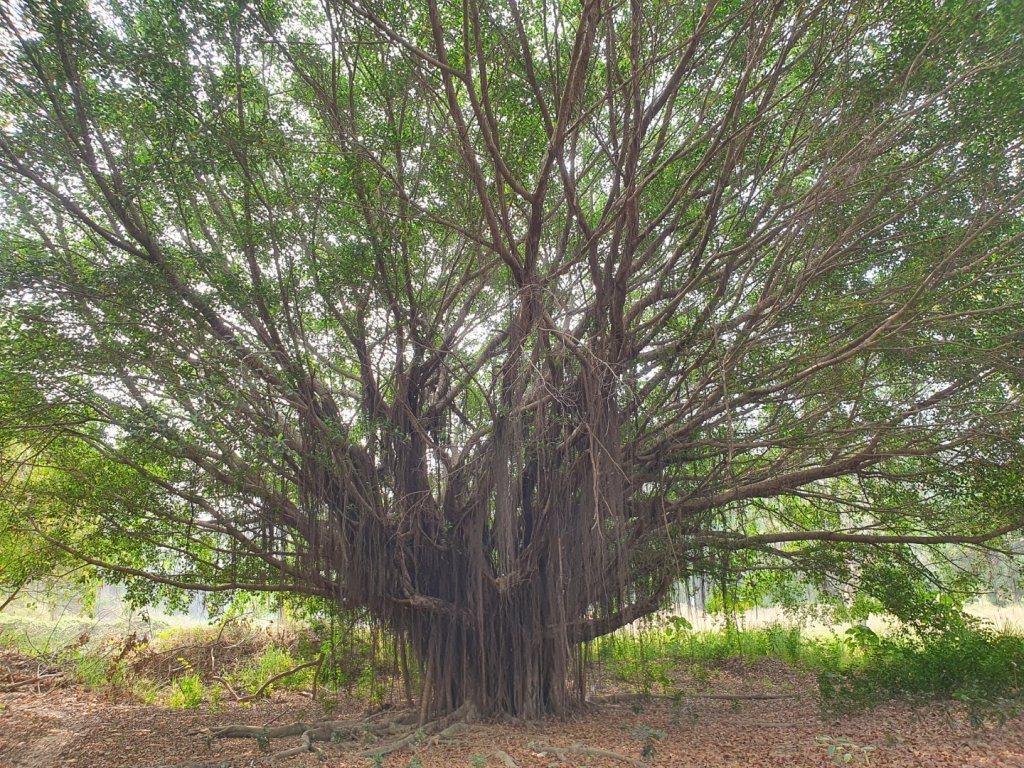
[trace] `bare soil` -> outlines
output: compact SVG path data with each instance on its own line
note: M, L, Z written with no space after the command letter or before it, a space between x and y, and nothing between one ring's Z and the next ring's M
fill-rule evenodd
M520 766L623 767L630 763L586 750L607 750L639 762L645 745L651 747L644 762L662 767L779 766L826 768L835 764L822 737L849 739L846 749L853 755L847 765L898 766L987 766L1024 767L1024 720L1012 719L1002 726L971 727L961 707L951 702L932 702L921 707L900 703L837 719L822 718L813 677L773 661L750 664L734 662L714 670L688 688L701 694L679 701L656 699L644 702L603 703L570 717L531 723L478 721L456 736L437 744L420 743L384 757L383 766L406 768L418 758L423 768L507 767L498 749ZM324 707L301 695L279 693L246 706L231 702L216 711L205 709L186 711L116 701L74 685L0 692L0 768L165 768L202 768L270 765L269 753L254 739L215 739L201 731L233 723L268 726L324 719ZM285 766L373 766L372 759L353 757L355 749L373 749L372 736L360 744L320 743L324 755L308 753L273 762ZM341 698L330 715L332 720L366 715L364 703ZM274 752L298 745L298 738L275 739L269 749ZM753 694L785 697L762 699L709 697ZM4 658L0 658L0 679L4 679Z

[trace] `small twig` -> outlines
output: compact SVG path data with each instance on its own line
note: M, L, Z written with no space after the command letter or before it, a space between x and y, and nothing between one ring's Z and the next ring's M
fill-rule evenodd
M231 624L235 622L236 617L228 617L221 625L218 632L213 644L219 643L224 632L227 627Z
M252 694L248 698L256 698L260 696L266 688L275 682L281 679L292 675L301 670L320 665L322 658L318 657L316 660L302 664L272 677L266 681Z
M213 679L226 687L226 688L236 701L240 702L245 700L249 697L244 698L238 694L228 680L219 676L215 676Z
M37 693L41 691L42 684L47 681L65 677L61 672L46 674L39 674L35 677L18 681L14 681L7 683L0 683L0 692L13 692L25 688L35 686Z

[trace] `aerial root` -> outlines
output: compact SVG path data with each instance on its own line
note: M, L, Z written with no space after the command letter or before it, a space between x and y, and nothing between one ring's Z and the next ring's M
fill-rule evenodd
M466 729L477 717L476 707L467 703L451 714L417 727L414 714L400 713L384 716L380 714L358 720L322 720L311 723L299 722L277 726L230 725L225 727L204 729L198 733L209 738L256 738L265 749L271 740L298 736L301 742L293 747L272 753L269 757L274 760L310 753L324 754L316 742L334 742L364 741L362 748L353 755L368 758L391 753L421 742L439 743ZM365 740L374 740L373 746L365 746Z
M507 753L499 749L493 752L493 755L507 768L519 768L519 767L513 758Z
M272 755L273 759L281 759L311 752L321 755L323 754L322 750L315 746L314 742L321 733L313 729L309 729L302 734L300 746L295 747L277 752Z
M451 714L418 727L412 726L406 727L404 735L386 744L375 746L356 753L356 756L369 758L378 755L386 755L421 741L427 741L436 745L465 730L477 717L476 707L468 702Z
M637 768L649 768L649 765L637 759L617 752L591 747L581 744L575 744L565 747L557 747L541 743L533 742L527 747L535 752L553 756L562 762L567 761L567 756L571 754L615 760L629 764Z

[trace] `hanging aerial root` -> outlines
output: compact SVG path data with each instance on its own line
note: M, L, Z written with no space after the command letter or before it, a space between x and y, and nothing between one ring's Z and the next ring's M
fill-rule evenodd
M420 726L415 725L416 712L401 712L385 717L377 715L363 719L335 720L323 720L310 723L300 722L272 727L268 726L234 725L202 730L197 733L208 738L254 738L267 750L271 740L299 736L299 745L269 754L271 761L309 753L324 754L315 744L319 742L341 743L359 741L361 749L353 753L355 757L366 758L386 755L404 748L429 741L436 744L446 740L467 728L478 716L474 705L467 703L451 714Z

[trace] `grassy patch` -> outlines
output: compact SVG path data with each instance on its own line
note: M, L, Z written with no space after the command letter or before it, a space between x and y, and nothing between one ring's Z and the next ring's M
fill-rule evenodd
M963 702L972 722L1002 721L1016 715L1024 684L1024 634L998 630L969 617L932 626L907 624L880 635L860 625L841 634L803 631L800 627L782 625L693 632L687 620L677 617L598 639L587 646L587 656L604 677L644 694L686 695L687 690L712 688L724 665L738 659L751 665L773 659L817 676L824 709L833 715L869 707L894 699L944 699ZM239 693L255 693L266 681L324 654L319 683L324 690L343 690L377 705L394 693L399 662L395 645L387 635L355 624L325 636L309 630L272 631L242 624L164 632L151 644L128 645L125 638L92 639L74 622L60 622L25 627L9 621L0 637L3 643L61 668L70 679L91 689L147 703L162 703L185 709L217 705L221 691L214 678L224 676ZM315 670L308 667L275 682L264 691L310 689Z
M172 708L183 709L196 709L200 707L206 698L207 690L205 685L198 674L194 672L189 672L175 680L169 704Z
M259 655L244 660L229 674L229 679L239 692L254 693L267 681L298 666L302 662L295 659L287 648L269 644ZM296 690L310 688L314 671L311 667L285 677L268 686L264 691L267 695L276 689Z

